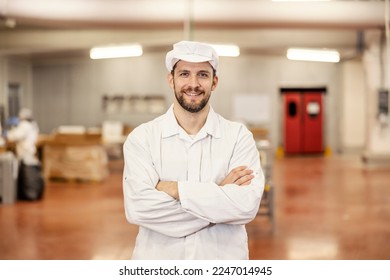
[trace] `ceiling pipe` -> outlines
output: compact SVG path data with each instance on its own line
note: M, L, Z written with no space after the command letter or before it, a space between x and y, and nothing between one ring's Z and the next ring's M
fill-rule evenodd
M381 68L382 76L383 76L381 86L384 88L389 88L389 76L390 70L389 72L390 62L390 35L389 24L390 18L389 20L390 12L389 0L385 0L385 36L383 45L381 41L381 46L384 45L385 49L385 57L384 62L381 63L382 69Z
M194 9L193 4L193 0L187 0L188 16L184 22L184 29L185 39L189 41L192 41L193 39L193 13Z
M193 15L197 25L216 28L223 27L271 27L288 28L296 27L351 28L358 29L384 27L382 18L384 5L383 1L339 1L317 2L279 2L244 0L239 1L223 0L216 1L202 0L193 1L171 0L125 1L118 1L114 4L110 1L92 0L86 1L66 0L14 0L6 2L3 1L3 7L7 2L7 10L8 16L27 23L36 23L42 25L57 25L69 26L73 24L80 27L114 25L130 27L136 27L142 24L153 24L157 27L183 23L183 15L187 15L188 6L194 11Z
M355 49L353 54L348 56L345 55L340 58L340 62L345 62L351 60L358 59L362 57L364 53L365 49L365 40L364 31L362 30L358 30L356 33L356 40Z

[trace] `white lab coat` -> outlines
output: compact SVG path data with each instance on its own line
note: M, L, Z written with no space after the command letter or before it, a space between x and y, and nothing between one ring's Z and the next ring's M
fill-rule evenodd
M125 163L123 180L125 212L129 222L140 226L132 258L137 259L248 259L248 244L245 225L256 217L264 188L264 177L260 164L259 155L252 135L246 127L241 124L229 121L216 114L211 107L205 125L193 139L177 124L172 105L166 114L135 129L128 137L124 145L124 153ZM245 164L257 174L249 186L226 185L223 187L217 186L232 169ZM154 187L161 181L178 181L180 202L163 192L159 191Z
M39 130L37 124L33 121L21 120L17 126L8 131L7 136L8 140L16 142L16 152L18 160L22 161L28 165L34 165L40 163L36 155L36 144L39 134Z

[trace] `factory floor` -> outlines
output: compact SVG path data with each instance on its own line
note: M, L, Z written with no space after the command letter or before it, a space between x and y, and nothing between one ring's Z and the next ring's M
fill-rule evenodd
M273 216L259 214L248 226L250 259L282 260L294 259L303 260L317 259L322 260L334 259L338 260L349 259L390 259L390 169L366 169L358 156L344 156L334 155L329 157L316 156L300 157L286 157L273 160L271 188L267 195L273 194L273 203L268 207L263 206L261 212L273 211ZM127 223L124 215L121 180L123 163L120 159L109 163L110 176L101 183L51 181L47 183L44 199L36 202L26 202L20 201L10 205L0 204L0 259L45 259L79 259L118 260L130 258L138 228Z

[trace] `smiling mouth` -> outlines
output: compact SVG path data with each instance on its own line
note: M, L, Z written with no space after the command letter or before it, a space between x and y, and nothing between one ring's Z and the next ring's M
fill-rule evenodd
M198 96L202 94L200 93L185 93L186 95L191 96Z
M188 90L190 91L184 91L184 94L191 97L194 97L202 95L204 92L202 91L192 91Z

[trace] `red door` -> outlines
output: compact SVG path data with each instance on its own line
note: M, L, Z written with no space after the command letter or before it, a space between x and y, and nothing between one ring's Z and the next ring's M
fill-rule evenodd
M284 94L284 109L285 121L284 128L285 142L284 140L285 148L286 153L301 153L301 132L302 128L301 127L302 123L301 116L301 94L298 92L289 92L288 94Z
M311 92L307 92L302 95L303 99L303 108L302 112L303 116L302 135L302 153L318 153L323 152L323 133L322 135L323 122L322 103L323 95L321 94Z
M310 91L306 90L283 91L284 121L284 149L287 154L312 153L322 153L324 149L323 148L323 96L324 90L314 90Z

